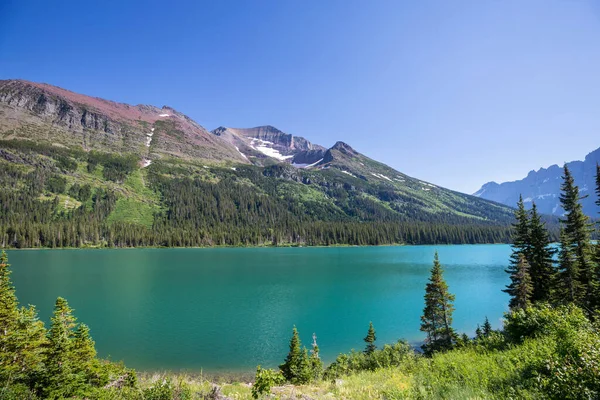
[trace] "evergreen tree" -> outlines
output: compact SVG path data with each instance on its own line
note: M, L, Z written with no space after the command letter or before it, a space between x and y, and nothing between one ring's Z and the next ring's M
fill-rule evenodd
M24 383L30 387L34 386L36 378L40 376L44 372L45 350L47 345L46 332L43 322L39 320L36 308L33 306L19 308L18 321L11 339L14 346L13 364L14 368L13 381Z
M312 372L312 377L315 381L321 378L323 374L323 363L320 358L319 351L320 351L316 341L317 337L315 333L313 333L313 337L312 348L310 356L310 368Z
M80 323L74 333L72 345L72 358L75 369L74 372L83 376L86 382L91 384L93 379L97 364L95 344L90 335L90 330L88 326Z
M565 229L561 229L560 236L560 243L558 268L558 272L556 278L556 293L554 297L554 303L561 303L566 302L579 304L581 299L584 295L579 282L579 269L572 249L572 245L564 230Z
M367 336L363 339L367 344L366 345L366 349L365 347L364 353L368 355L372 354L376 349L376 345L374 344L376 340L376 333L372 323L371 321L370 323Z
M578 304L588 310L596 303L595 296L597 287L596 280L596 268L592 260L592 250L590 238L591 233L589 219L583 212L580 200L586 196L580 197L579 190L566 164L564 170L563 182L561 186L561 192L560 201L565 213L565 218L560 220L564 227L564 237L562 240L573 253L574 259L576 266L578 284L583 295ZM566 269L566 266L561 266L562 270Z
M483 326L483 331L482 329L483 336L487 336L486 337L490 335L492 331L492 327L487 316L486 315L485 320Z
M46 380L44 390L44 396L50 398L72 397L83 384L83 377L77 375L77 368L73 356L73 347L74 329L76 325L76 319L72 314L72 310L64 298L59 297L56 301L50 328L48 332L48 349L45 363L47 368Z
M431 271L431 275L425 289L425 305L421 319L421 331L426 332L427 336L425 343L422 347L424 351L428 354L439 351L451 349L456 339L456 334L451 325L454 308L453 303L456 297L448 292L448 286L443 277L443 270L436 251L434 258L434 262Z
M478 339L482 338L483 336L482 330L479 324L478 323L475 332L475 337Z
M516 291L519 285L519 265L521 258L525 258L526 261L530 256L530 244L531 240L530 235L530 223L528 214L525 208L522 196L520 196L515 213L515 217L516 221L513 225L513 237L512 252L510 259L509 267L505 270L510 276L511 283L502 290L511 296L511 302L517 295Z
M13 372L15 349L13 336L17 323L19 314L18 309L18 305L15 290L10 279L10 267L6 253L3 250L0 256L0 380L5 381L11 379Z
M531 298L531 302L544 301L549 301L552 294L551 292L555 281L555 272L553 257L555 252L551 245L548 232L537 211L537 206L533 202L529 221L528 260L530 267L530 274L533 286L533 290Z
M283 364L278 366L286 380L294 384L302 384L310 381L311 377L311 373L308 358L308 352L306 348L302 348L298 332L295 326L294 326L289 346L289 352Z
M533 291L533 287L529 271L529 265L524 255L521 255L517 267L514 283L515 283L514 290L514 294L509 303L510 310L525 309L531 305L531 298Z

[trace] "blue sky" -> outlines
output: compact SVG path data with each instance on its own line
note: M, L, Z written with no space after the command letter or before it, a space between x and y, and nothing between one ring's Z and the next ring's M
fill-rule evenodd
M474 193L484 182L520 179L532 169L582 158L600 144L600 2L579 0L369 1L338 0L316 1L285 0L227 1L57 1L0 0L0 78L20 78L57 85L74 91L133 104L169 105L187 114L210 130L218 126L247 127L269 124L327 147L341 139L365 154L410 175L459 191Z

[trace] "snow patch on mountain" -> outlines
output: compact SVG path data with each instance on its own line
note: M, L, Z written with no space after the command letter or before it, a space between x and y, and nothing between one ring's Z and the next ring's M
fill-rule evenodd
M382 174L376 173L372 173L370 174L378 178L387 180L391 182L393 182L391 181L393 180L388 177Z
M288 159L293 158L293 155L285 156L281 154L278 150L273 148L274 142L266 141L261 139L253 138L250 145L252 148L270 157L275 158L281 161L284 161Z
M248 160L247 156L243 153L241 152L237 146L235 146L235 148L238 152L241 155L247 160Z

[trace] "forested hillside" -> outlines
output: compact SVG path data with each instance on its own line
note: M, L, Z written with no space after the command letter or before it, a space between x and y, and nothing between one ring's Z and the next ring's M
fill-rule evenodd
M405 175L358 152L341 141L328 149L270 127L247 129L220 128L210 132L182 114L168 107L132 106L77 94L48 85L17 81L0 81L0 245L6 247L285 245L374 245L398 243L493 243L509 241L510 208L488 201L442 188Z

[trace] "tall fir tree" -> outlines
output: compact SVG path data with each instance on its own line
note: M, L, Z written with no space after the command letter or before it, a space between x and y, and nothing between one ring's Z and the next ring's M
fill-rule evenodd
M565 212L565 218L560 220L564 227L565 241L572 250L578 272L577 277L583 296L579 301L579 305L590 311L597 302L596 298L597 282L596 267L593 261L593 253L591 241L591 225L588 217L584 214L580 200L585 197L580 197L579 188L575 184L574 179L565 163L564 169L563 182L561 186L560 202Z
M366 344L366 349L365 347L364 353L368 355L372 354L376 349L376 345L374 344L376 340L376 333L372 322L370 322L368 331L367 336L363 339Z
M14 361L15 349L13 336L17 325L19 313L17 300L14 287L10 279L10 265L6 254L3 250L0 256L0 379L5 382L13 377Z
M510 300L509 304L510 310L523 309L528 308L531 304L531 300L533 293L533 287L531 277L529 271L530 267L524 255L520 255L519 261L517 265L517 271L515 275L513 295Z
M452 316L454 309L453 303L456 297L448 291L448 286L443 277L443 270L439 260L438 254L436 251L430 277L425 289L425 305L421 319L421 331L426 332L427 336L425 343L422 347L426 354L430 354L437 351L448 350L452 348L456 340L456 334L452 327Z
M486 315L482 330L483 336L487 336L486 337L490 335L492 331L492 327L487 316Z
M43 353L46 342L46 331L43 323L39 321L35 307L31 306L27 308L18 308L18 302L14 287L10 278L10 265L6 254L3 250L0 254L0 387L4 384L17 383L31 384L31 377L40 374L43 370L43 364L44 358Z
M564 229L561 228L560 235L560 245L558 259L558 272L556 276L555 292L553 296L553 302L559 304L564 302L579 304L585 294L582 290L579 280L579 269L572 248L572 244Z
M527 210L525 209L524 202L520 194L516 210L514 214L516 222L513 224L512 247L511 245L512 251L510 258L509 267L505 270L510 276L511 283L502 290L511 296L511 299L516 297L516 289L519 284L519 263L522 257L529 259L531 251L530 225L529 216Z
M537 210L537 206L533 202L529 220L528 254L525 254L530 266L530 274L533 286L533 290L531 298L531 302L548 301L552 298L552 290L554 286L556 270L555 270L553 258L555 251L551 246L548 232Z
M301 343L298 332L294 325L292 333L292 338L290 339L289 350L288 354L283 364L280 365L279 368L286 380L294 384L300 384L308 382L311 380L311 372L308 358L308 352L306 348L303 349Z
M50 328L48 332L48 346L46 359L47 377L44 389L44 397L53 398L73 397L84 384L84 377L77 373L77 367L73 355L73 349L74 329L76 326L76 319L73 315L73 311L64 298L59 297L56 301Z
M87 384L97 384L100 382L94 382L97 374L94 374L98 368L98 361L96 358L96 354L95 343L91 337L89 327L85 324L79 324L74 332L72 344L72 358L74 362L74 372L83 376Z

